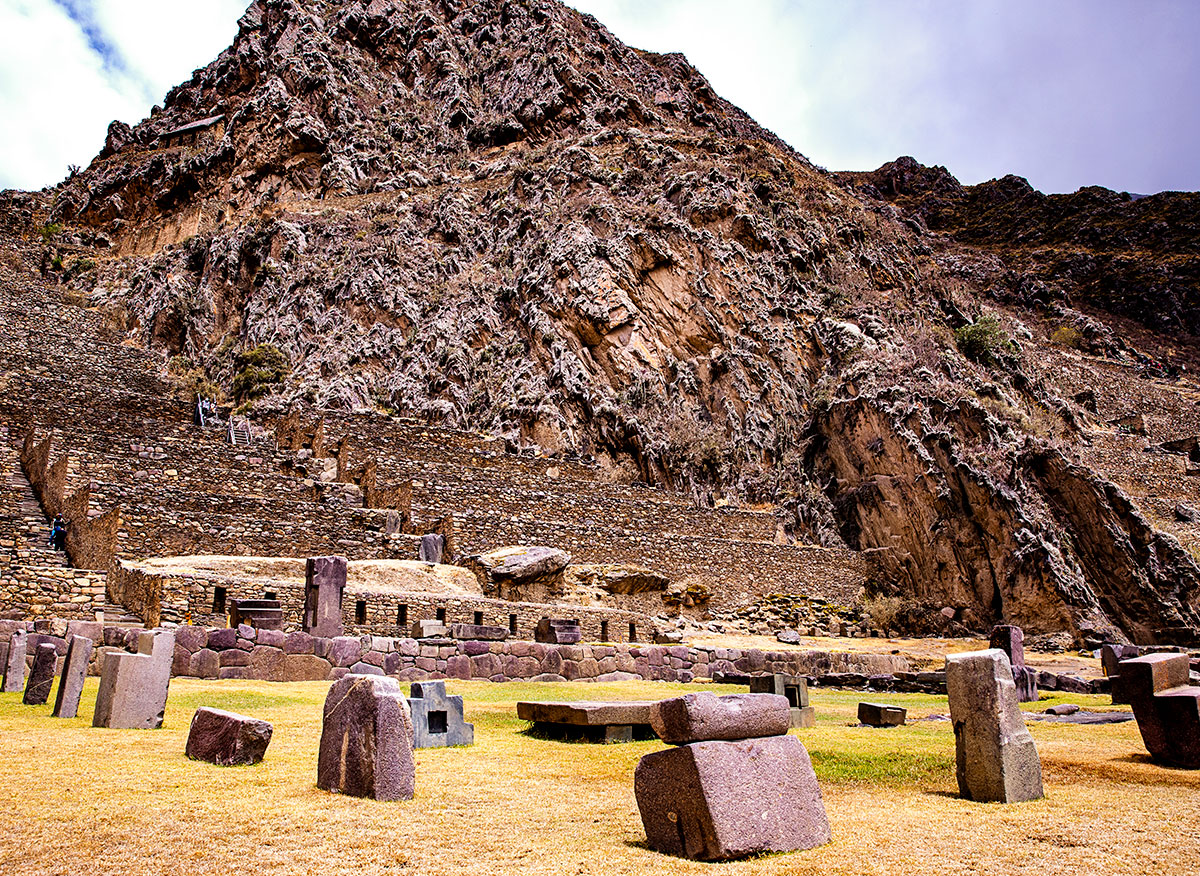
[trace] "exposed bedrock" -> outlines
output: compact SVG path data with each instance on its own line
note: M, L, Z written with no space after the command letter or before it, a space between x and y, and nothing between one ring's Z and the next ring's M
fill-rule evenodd
M1001 435L991 435L989 456L962 440L970 434L978 441L986 415L966 404L941 410L942 428L933 428L922 404L896 410L883 400L861 398L835 404L815 420L814 464L828 476L828 492L850 546L871 553L883 589L956 608L972 627L1008 621L1036 633L1066 629L1078 635L1119 635L1141 643L1191 641L1200 625L1196 604L1200 570L1174 538L1154 529L1120 489L1070 461L1060 452L1030 440L1024 450L1005 446ZM1005 462L1002 479L989 472L989 462Z

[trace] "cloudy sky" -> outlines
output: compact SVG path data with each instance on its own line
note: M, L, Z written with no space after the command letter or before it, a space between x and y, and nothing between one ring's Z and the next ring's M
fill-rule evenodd
M1195 0L573 0L572 6L595 15L626 43L650 50L683 52L722 93L817 163L831 169L870 169L906 153L927 164L943 164L966 183L1017 172L1043 191L1070 191L1091 183L1144 194L1167 189L1200 190L1200 49L1200 3ZM109 120L139 121L171 87L211 60L231 41L246 0L0 0L0 187L35 188L60 181L70 163L85 165L100 148Z

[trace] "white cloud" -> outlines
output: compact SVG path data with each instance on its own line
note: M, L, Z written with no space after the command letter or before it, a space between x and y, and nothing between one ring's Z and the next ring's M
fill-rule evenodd
M90 43L79 23L53 0L0 0L0 188L36 189L63 180L70 164L86 165L100 150L109 123L115 118L133 124L145 117L173 86L188 79L195 68L207 64L232 42L238 20L249 0L207 0L202 4L180 4L158 0L79 0L74 5L88 10L102 40L119 51L123 64L107 63Z

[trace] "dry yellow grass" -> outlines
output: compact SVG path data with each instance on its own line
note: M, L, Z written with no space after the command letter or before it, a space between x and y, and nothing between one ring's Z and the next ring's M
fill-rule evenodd
M0 834L0 873L43 874L222 873L253 871L277 874L654 874L1039 874L1179 874L1200 872L1200 774L1159 768L1148 761L1133 723L1100 727L1030 724L1043 758L1048 799L1015 806L973 804L954 797L953 732L945 721L920 721L903 728L882 731L849 726L861 694L815 691L819 727L798 732L814 757L835 839L823 849L710 866L666 857L647 850L632 791L632 772L639 757L662 746L657 741L607 747L546 741L524 735L513 704L519 699L654 698L678 694L678 685L635 683L607 685L493 685L485 682L453 683L478 731L474 748L419 751L417 798L406 803L377 803L324 793L313 785L325 683L282 684L175 680L163 731L93 730L86 718L63 722L49 717L49 708L23 708L19 694L0 695L0 803L6 823ZM227 708L270 719L276 731L265 763L251 768L221 768L189 761L182 755L190 714L199 704ZM946 711L945 700L920 694L876 697L908 706L912 718ZM90 681L80 714L90 716L96 684ZM1073 697L1073 701L1095 707L1101 697Z

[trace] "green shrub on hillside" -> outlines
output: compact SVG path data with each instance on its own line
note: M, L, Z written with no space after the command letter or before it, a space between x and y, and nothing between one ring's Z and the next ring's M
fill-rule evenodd
M961 327L955 331L955 341L960 352L968 358L986 366L997 364L1000 356L1013 351L1013 343L1004 330L998 318L993 314L987 314L978 318L973 324Z
M240 402L246 402L260 397L268 393L273 385L278 384L290 370L290 364L282 352L273 345L263 344L237 354L235 358L236 373L233 379L232 389L235 399Z

